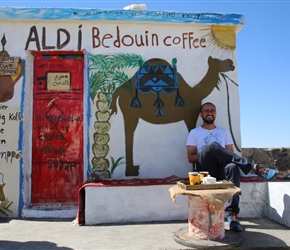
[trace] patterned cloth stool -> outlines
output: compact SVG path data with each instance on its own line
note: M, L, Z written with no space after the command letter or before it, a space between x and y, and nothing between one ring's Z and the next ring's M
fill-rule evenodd
M200 239L204 239L215 240L224 238L225 234L224 223L224 205L233 195L237 194L241 194L241 189L237 187L233 187L214 189L187 190L177 185L173 185L169 190L172 201L176 203L176 195L188 195L188 235L195 238Z
M188 195L188 234L193 237L200 239L218 240L224 238L225 234L224 221L224 209L217 210L204 199L199 196Z

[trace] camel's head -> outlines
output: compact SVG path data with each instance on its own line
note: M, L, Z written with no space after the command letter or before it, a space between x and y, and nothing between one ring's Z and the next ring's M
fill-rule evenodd
M235 68L231 59L221 60L216 58L212 58L211 55L208 59L208 62L210 69L211 67L215 68L216 71L220 73L225 72L231 71L235 70Z
M213 74L219 75L219 73L222 73L235 70L235 68L231 59L221 60L216 58L212 58L211 55L208 59L208 62L209 68L211 72L216 72ZM219 87L218 84L220 83L220 79L218 78L217 82L216 80L216 86L215 86L219 91Z

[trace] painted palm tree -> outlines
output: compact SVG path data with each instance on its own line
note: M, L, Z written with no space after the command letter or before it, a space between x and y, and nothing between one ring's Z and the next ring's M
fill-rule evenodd
M140 55L130 54L102 55L89 55L90 83L90 96L93 103L95 102L97 109L95 116L96 120L94 125L95 131L93 138L94 142L92 146L92 150L94 155L92 159L92 166L89 173L97 174L101 179L110 178L113 172L118 165L123 164L122 157L115 161L111 156L111 170L109 170L110 165L109 161L106 157L109 151L109 131L111 126L109 121L111 116L109 111L113 95L116 89L125 83L129 81L130 77L127 72L131 71L135 69L135 73L145 62Z

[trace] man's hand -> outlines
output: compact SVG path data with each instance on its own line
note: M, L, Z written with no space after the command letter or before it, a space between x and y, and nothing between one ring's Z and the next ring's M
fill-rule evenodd
M197 151L197 147L193 146L187 146L187 150L188 160L190 163L195 163L198 159L198 154L196 153Z
M225 145L225 148L231 151L232 152L234 152L233 144L227 144L229 145Z

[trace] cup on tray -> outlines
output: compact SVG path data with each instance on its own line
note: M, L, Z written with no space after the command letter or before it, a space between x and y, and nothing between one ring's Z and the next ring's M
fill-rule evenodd
M200 182L199 177L199 173L197 172L188 172L190 186L191 185L199 184Z
M199 172L200 176L202 182L203 178L208 176L209 174L209 172L205 171L201 171Z

